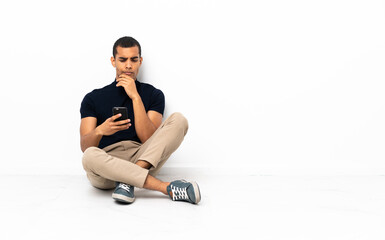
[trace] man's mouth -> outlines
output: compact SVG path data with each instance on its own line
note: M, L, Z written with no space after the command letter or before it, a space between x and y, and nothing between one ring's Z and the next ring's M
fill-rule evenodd
M124 74L131 76L133 75L133 72L124 72Z

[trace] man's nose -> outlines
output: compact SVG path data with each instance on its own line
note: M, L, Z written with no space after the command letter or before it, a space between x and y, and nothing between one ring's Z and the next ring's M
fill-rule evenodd
M127 60L126 67L127 68L129 69L132 68L132 66L131 62L128 62Z

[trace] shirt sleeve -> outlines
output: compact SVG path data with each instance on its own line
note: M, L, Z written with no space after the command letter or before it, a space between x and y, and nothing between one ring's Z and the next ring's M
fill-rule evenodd
M81 116L81 118L90 117L95 117L96 119L97 115L95 110L95 106L93 102L91 96L90 98L90 94L87 94L84 98L81 104L80 110Z
M148 110L152 110L158 112L163 115L165 106L165 99L164 95L162 91L158 89L154 89L152 95L150 105L148 109Z

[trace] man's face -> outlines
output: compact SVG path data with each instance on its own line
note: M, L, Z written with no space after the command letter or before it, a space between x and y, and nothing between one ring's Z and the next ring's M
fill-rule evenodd
M116 50L117 50L115 57L111 57L111 61L112 65L116 68L116 78L118 78L121 74L125 74L130 77L136 80L137 76L139 72L139 69L142 63L143 58L139 56L139 50L137 46L132 47L128 48L125 48L118 46Z

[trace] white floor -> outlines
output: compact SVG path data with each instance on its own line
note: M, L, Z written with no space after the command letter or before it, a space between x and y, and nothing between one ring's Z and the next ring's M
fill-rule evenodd
M202 201L198 206L182 202L173 202L167 197L159 193L136 189L136 201L130 205L116 204L111 197L112 191L101 191L90 186L85 176L20 176L6 175L0 176L1 197L0 202L0 240L15 239L167 239L280 239L334 239L339 240L348 239L385 240L385 176L269 176L247 175L213 175L196 171L172 173L170 177L163 174L159 176L164 181L182 177L196 180L201 187Z

